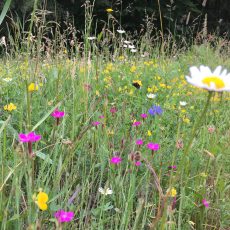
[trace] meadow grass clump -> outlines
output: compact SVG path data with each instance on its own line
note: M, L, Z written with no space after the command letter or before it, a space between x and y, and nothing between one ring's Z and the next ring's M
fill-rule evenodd
M98 49L98 43L103 42L99 38L87 40L85 53L76 55L72 48L69 54L64 41L59 48L51 50L38 55L36 48L27 52L15 52L2 58L0 62L1 100L0 141L1 145L0 222L2 229L171 229L227 229L229 225L227 213L229 209L229 177L230 97L229 92L221 92L229 89L230 59L209 46L193 46L185 52L178 51L175 56L166 53L159 55L159 49L146 55L127 41L120 40L119 31L112 55L107 49ZM190 66L198 66L202 64L211 68L202 66L198 69ZM222 70L218 65L224 66L227 70Z

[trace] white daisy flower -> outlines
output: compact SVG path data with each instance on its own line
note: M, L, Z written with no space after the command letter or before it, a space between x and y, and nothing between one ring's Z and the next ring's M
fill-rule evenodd
M114 192L112 190L108 188L104 189L101 187L100 186L98 190L101 194L106 195L110 195Z
M12 80L12 78L6 77L8 78L3 78L3 81L7 82L11 82Z
M90 37L88 37L88 40L95 40L97 38L94 36Z
M147 97L151 99L154 99L156 96L156 94L155 94L149 93L151 94L147 94Z
M186 106L187 104L187 102L183 101L181 101L179 102L180 106Z
M215 91L219 92L224 91L230 91L230 73L227 74L227 70L225 68L221 73L222 68L221 66L217 66L215 70L212 72L209 67L202 65L198 68L194 66L190 67L190 72L191 76L186 76L186 80L191 84L197 87L206 89L210 91Z
M125 30L118 29L117 31L120 35L121 34L125 33Z
M135 49L135 46L133 45L128 45L128 48L133 49Z
M130 50L132 53L136 53L137 51L137 49L132 49Z

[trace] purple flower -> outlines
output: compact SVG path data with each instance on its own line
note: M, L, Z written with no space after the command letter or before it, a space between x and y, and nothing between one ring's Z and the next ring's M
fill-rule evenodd
M160 149L160 145L157 143L153 143L151 142L147 144L147 148L148 148L153 151L156 151Z
M105 118L104 115L100 115L99 117L100 119L104 119Z
M156 115L160 115L164 112L163 111L160 106L153 105L149 110L150 111L148 111L150 115L155 116Z
M141 125L141 122L140 121L136 121L131 125L133 126L137 126Z
M35 132L31 132L27 134L20 133L19 136L19 138L21 142L36 142L40 140L41 139L41 135L36 135Z
M111 113L113 114L117 112L117 111L116 107L112 107L110 110Z
M74 212L67 212L63 210L58 210L60 211L57 211L54 215L56 219L57 219L59 223L66 222L70 222L74 217Z
M172 165L167 167L169 168L167 169L175 169L176 171L177 167L176 165Z
M144 113L140 115L143 119L147 118L148 115Z
M100 125L100 122L99 121L96 121L92 122L92 125L98 127L96 126Z
M202 200L203 205L207 208L209 207L209 204L207 200L205 199Z
M143 144L143 140L142 139L138 139L137 141L136 139L136 145L142 145Z
M50 115L56 118L60 118L65 116L65 112L64 111L60 111L57 109L55 109L53 113Z
M135 164L136 166L140 166L141 164L141 162L140 161L136 161Z
M36 142L40 140L41 139L41 135L36 135L35 132L31 132L27 134L20 133L19 135L19 139L20 141L25 143L26 141L28 144L28 152L30 157L33 158L35 155L32 150L32 142Z
M110 161L111 164L120 164L122 160L120 157L112 157Z

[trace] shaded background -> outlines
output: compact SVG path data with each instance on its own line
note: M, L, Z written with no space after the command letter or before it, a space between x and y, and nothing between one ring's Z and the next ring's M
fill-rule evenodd
M170 33L174 35L182 34L186 36L191 36L191 30L194 37L205 26L207 29L207 33L214 33L218 35L224 36L229 38L230 26L230 0L160 0L161 11L162 15L163 26L165 34ZM160 26L158 0L118 0L114 1L108 0L96 0L93 15L94 15L93 26L99 33L106 23L108 15L105 10L107 8L111 8L115 11L112 14L117 21L115 24L115 29L121 28L127 31L134 32L139 32L147 29L147 21L150 21L156 30L160 30ZM61 28L65 29L66 21L70 20L79 31L84 30L85 14L84 4L86 0L38 0L38 9L45 8L53 13L48 15L48 20L54 20L61 24ZM8 15L12 18L20 18L21 21L25 20L29 18L33 8L34 0L12 0L12 1ZM2 24L1 27L0 33L6 35L6 24ZM10 20L6 18L5 20L10 26ZM5 1L1 1L1 10Z

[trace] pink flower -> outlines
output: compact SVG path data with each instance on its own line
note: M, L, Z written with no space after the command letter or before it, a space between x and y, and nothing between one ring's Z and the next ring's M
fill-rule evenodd
M148 148L153 151L156 151L160 149L160 145L157 143L153 143L151 142L147 144L147 148Z
M171 165L167 167L169 168L167 169L175 169L176 171L177 167L176 165Z
M100 119L104 119L104 115L100 115L99 117Z
M120 157L112 157L110 161L111 164L120 164L122 160Z
M143 140L142 139L138 139L137 141L136 139L136 145L142 145L143 144Z
M31 132L27 134L20 133L19 136L19 138L21 142L36 142L40 140L41 139L41 135L36 135L35 132Z
M135 164L136 166L140 166L141 164L141 162L140 161L136 161Z
M140 121L135 121L132 125L132 126L136 126L136 127L142 124L141 123Z
M36 135L35 132L31 132L27 134L20 133L19 136L19 140L22 142L27 142L28 144L28 152L30 157L33 158L35 155L32 150L32 142L36 142L40 140L41 139L41 135Z
M111 113L113 114L117 112L117 111L116 107L112 107L110 110Z
M50 115L56 118L60 118L65 116L65 112L64 111L60 111L57 109L55 109L53 113Z
M101 124L99 121L95 121L91 123L93 124L92 125L97 127L97 126Z
M144 114L139 115L144 119L147 118L148 115L144 113Z
M202 200L203 205L207 208L209 207L209 204L207 200L205 199Z
M65 212L64 210L61 210L57 211L54 215L56 219L57 219L59 223L66 222L70 222L74 217L74 212Z

